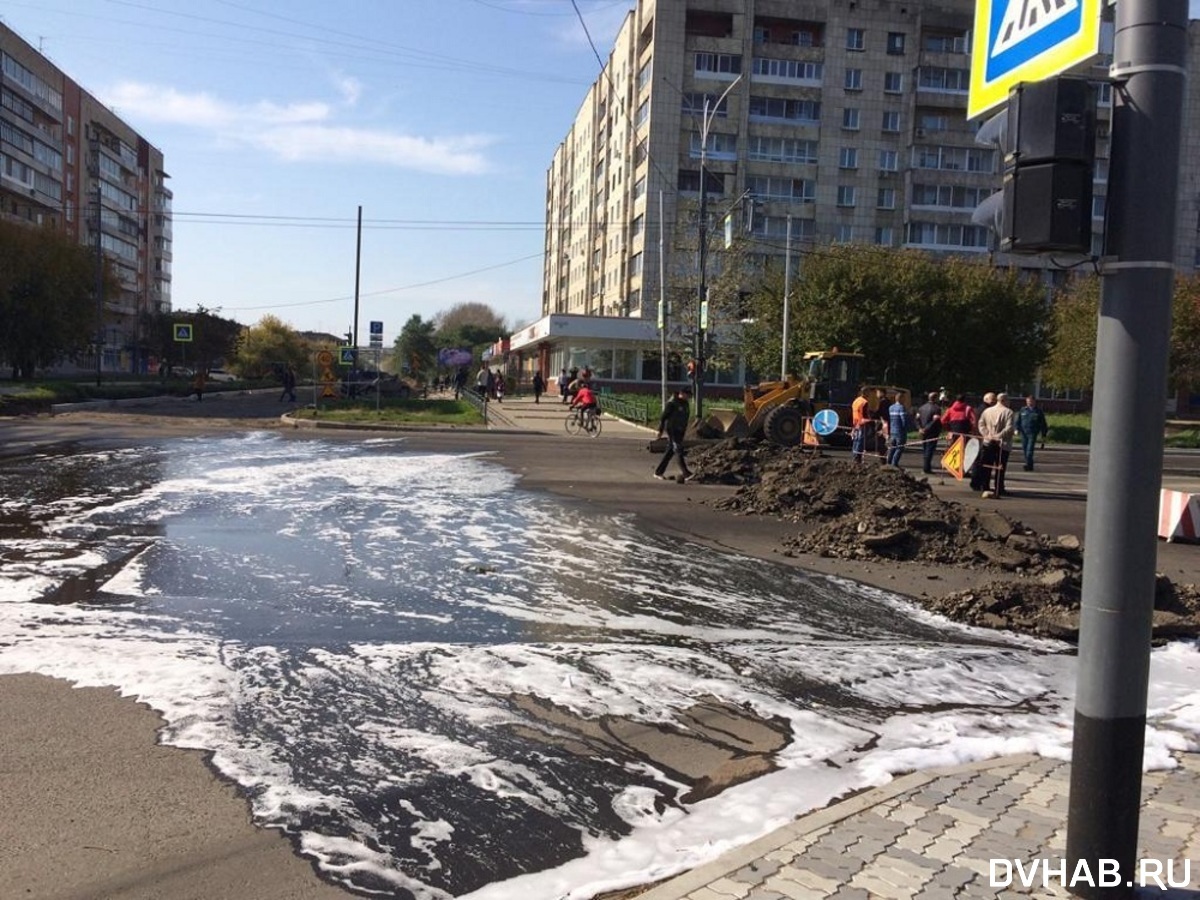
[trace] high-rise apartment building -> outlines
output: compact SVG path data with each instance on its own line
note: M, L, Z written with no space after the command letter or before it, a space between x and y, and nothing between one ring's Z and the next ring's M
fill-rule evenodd
M171 310L171 195L161 152L10 29L0 23L0 217L9 221L60 228L109 260L120 282L119 294L105 297L100 333L101 367L107 371L132 371L146 365L138 349L141 313Z
M996 246L992 233L970 221L975 207L1002 184L999 151L976 143L978 123L965 120L975 0L641 0L624 22L602 75L593 85L547 173L543 313L656 317L660 274L659 227L699 230L695 215L704 163L709 235L720 238L720 215L732 207L740 229L745 226L743 199L754 199L747 246L757 255L782 255L789 215L795 249L802 251L832 242L854 242L987 257ZM1199 266L1200 159L1186 151L1179 209L1178 266ZM1097 253L1104 222L1111 102L1107 58L1086 73L1098 85L1097 160L1093 221ZM666 278L697 264L694 251L689 259L667 260ZM1198 115L1190 115L1184 147L1196 147ZM1046 259L1018 258L1022 266L1053 267ZM1198 32L1193 22L1190 44L1195 51Z

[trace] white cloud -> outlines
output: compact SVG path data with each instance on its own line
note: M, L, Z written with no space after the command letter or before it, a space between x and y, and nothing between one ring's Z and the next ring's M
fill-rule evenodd
M363 89L362 82L351 76L334 73L332 77L335 85L341 94L344 102L349 106L355 106L361 96Z
M138 120L182 126L209 133L222 146L248 146L267 152L280 159L295 162L320 161L381 164L441 174L478 174L491 169L483 152L493 141L482 134L434 138L406 135L384 130L348 126L332 121L335 113L327 103L315 101L280 105L267 101L244 104L232 103L203 92L188 95L173 88L124 81L103 94L103 101L121 114ZM344 96L356 99L362 85L353 78L338 80Z

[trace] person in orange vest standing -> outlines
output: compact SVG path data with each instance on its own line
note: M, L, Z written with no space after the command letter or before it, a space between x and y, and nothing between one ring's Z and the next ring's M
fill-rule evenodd
M860 390L858 397L851 403L851 446L853 463L862 465L869 432L873 430L873 423L867 389L864 385Z

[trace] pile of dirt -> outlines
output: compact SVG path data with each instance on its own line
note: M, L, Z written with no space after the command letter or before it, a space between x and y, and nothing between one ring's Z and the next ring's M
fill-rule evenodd
M694 450L689 456L689 465L698 482L739 485L734 493L712 504L736 514L780 517L803 525L797 533L784 539L784 552L809 554L827 558L978 570L981 576L977 587L939 597L914 598L931 610L969 624L1066 639L1077 637L1082 565L1082 542L1074 535L1046 536L996 511L974 509L938 498L927 480L915 478L900 468L874 465L858 466L849 461L735 438ZM1155 615L1155 636L1162 639L1200 635L1200 590L1194 585L1176 586L1161 577Z

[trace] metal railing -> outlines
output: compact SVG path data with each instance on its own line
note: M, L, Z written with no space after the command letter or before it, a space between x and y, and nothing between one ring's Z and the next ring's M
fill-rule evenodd
M609 412L618 417L641 424L647 424L650 419L648 408L644 405L618 399L602 392L598 396L599 407L604 411Z
M464 386L459 395L461 399L468 403L479 412L482 417L484 425L488 426L488 403L482 394L472 387Z

